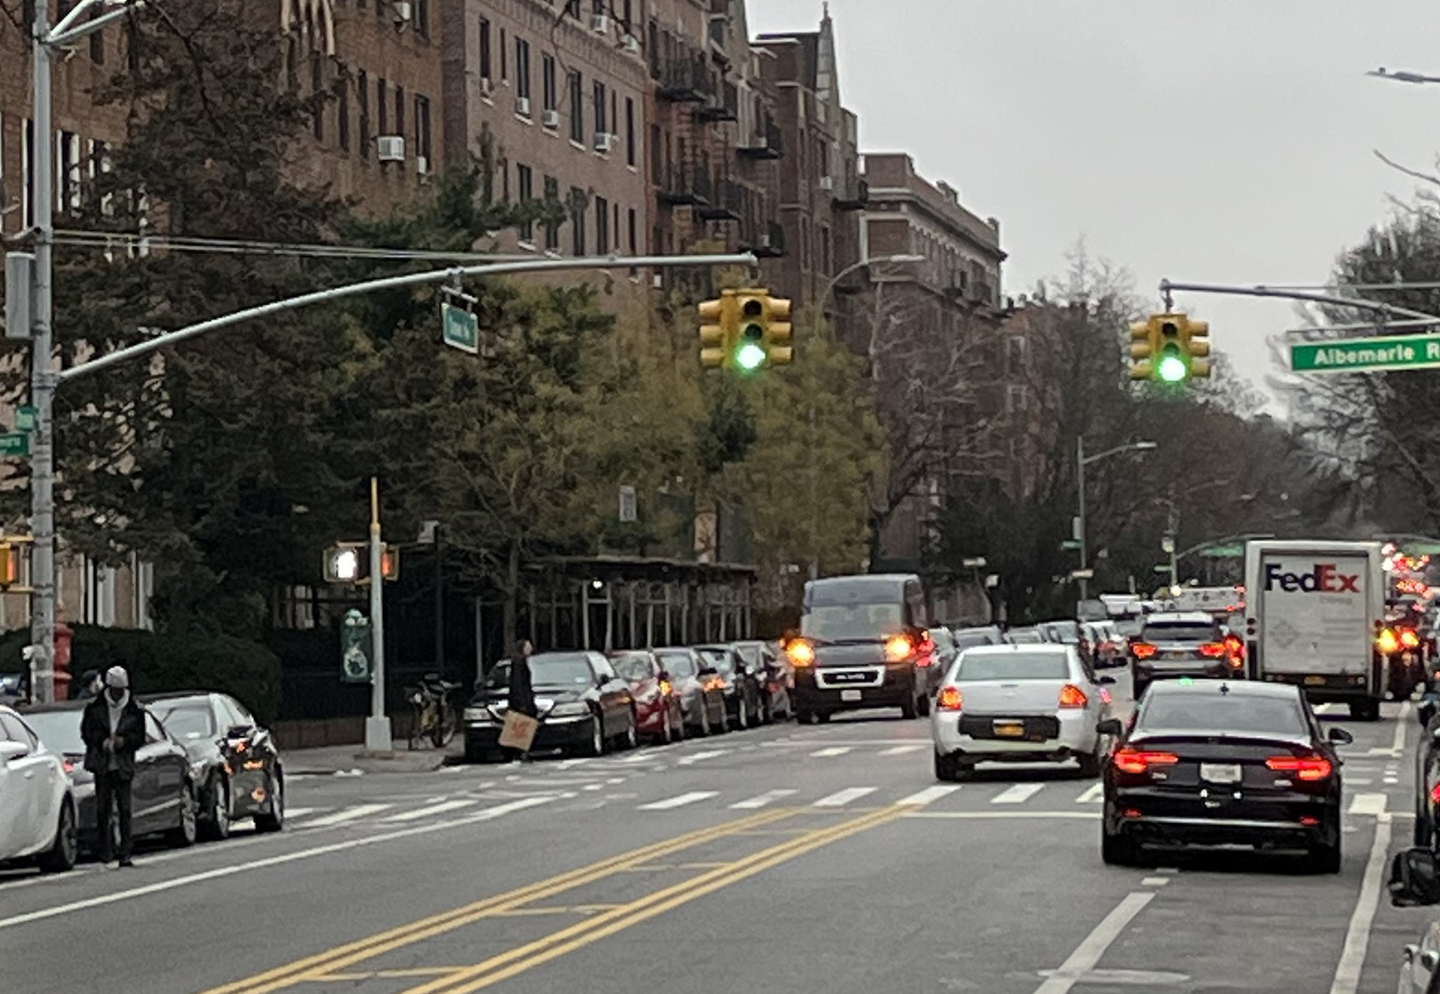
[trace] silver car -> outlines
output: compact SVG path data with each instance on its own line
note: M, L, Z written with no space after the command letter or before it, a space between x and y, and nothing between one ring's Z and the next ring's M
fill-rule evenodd
M935 774L941 780L959 780L972 773L978 762L1079 762L1081 776L1098 777L1104 754L1104 738L1098 730L1099 723L1110 715L1111 699L1106 687L1115 681L1110 677L1097 677L1073 645L1026 645L970 647L961 653L938 690L932 715Z

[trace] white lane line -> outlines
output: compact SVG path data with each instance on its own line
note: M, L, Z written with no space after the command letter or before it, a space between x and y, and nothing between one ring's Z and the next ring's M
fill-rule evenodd
M729 749L714 749L712 750L705 750L684 756L677 760L677 765L682 766L691 765L695 763L725 755L733 751Z
M1021 804L1042 790L1045 785L1044 783L1022 783L1013 785L991 800L991 804Z
M1102 801L1103 797L1103 785L1098 783L1089 787L1076 798L1076 803L1098 803Z
M386 817L380 820L387 823L413 821L473 806L479 803L478 799L458 799L443 802Z
M718 796L718 791L693 791L685 793L660 801L650 803L639 806L639 810L668 810L684 806Z
M346 823L390 809L393 805L386 803L358 805L346 808L332 814L309 821L305 827L309 828L326 827Z
M900 806L911 806L922 807L941 799L960 789L959 785L937 785L924 789L897 802Z
M745 800L729 805L731 809L757 809L765 807L774 802L793 795L798 792L794 789L775 789Z
M291 820L302 818L318 810L312 807L287 807L284 811L284 815L286 819ZM287 782L292 778L286 777Z
M1163 877L1157 876L1155 877L1146 877L1141 880L1142 886L1161 887L1168 885L1169 881L1169 877Z
M854 801L873 793L878 788L872 787L855 787L842 790L814 802L813 807L843 807Z
M918 752L926 747L922 745L904 745L883 749L877 755L884 756L892 756Z
M1391 837L1391 821L1388 815L1382 814L1377 819L1375 834L1358 897L1348 927L1340 958L1329 994L1357 994L1368 945L1370 932L1377 909ZM1403 732L1396 737L1403 741Z
M842 746L840 747L829 747L820 749L809 754L812 757L821 758L841 756L852 751L852 747Z
M643 752L638 752L628 756L613 761L619 764L634 764L644 762L649 760L655 758L652 754Z
M1403 755L1411 710L1411 702L1405 701L1402 705L1398 714L1392 744L1392 753L1397 757Z
M1383 793L1357 793L1352 795L1351 801L1347 813L1353 815L1381 815L1387 808L1387 796Z
M531 798L498 805L457 820L405 828L370 836L364 836L244 863L220 867L146 885L0 919L0 930L180 888L186 886L338 852L435 832L495 819L519 810L550 802L554 798Z
M1056 972L1046 979L1036 990L1035 994L1067 994L1080 979L1096 966L1110 945L1118 938L1125 928L1155 896L1154 892L1135 891L1128 894L1076 948Z

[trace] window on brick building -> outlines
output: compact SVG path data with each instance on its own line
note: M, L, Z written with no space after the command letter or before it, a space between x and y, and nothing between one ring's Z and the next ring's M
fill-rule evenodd
M559 225L552 214L545 222L544 246L547 251L558 251L560 246ZM547 208L553 208L559 201L559 189L558 180L552 176L545 176L544 181L544 197Z
M587 251L586 220L585 202L586 196L583 190L572 187L570 191L570 210L572 226L572 249L575 256L585 256Z
M529 42L523 39L515 38L515 84L517 98L529 99L531 95L530 50Z
M324 122L325 102L319 98L324 89L324 65L321 57L317 52L311 55L311 95L314 102L312 113L312 128L314 136L318 141L324 141Z
M508 49L508 41L506 29L501 28L499 34L500 81L507 84L509 80Z
M581 75L578 71L568 71L567 76L567 96L569 105L570 123L570 140L583 144L585 137L585 128L583 114L583 87Z
M520 205L529 205L533 198L533 174L530 166L517 163L516 168L517 198ZM519 240L525 243L533 243L534 234L532 221L526 220L519 227Z
M542 57L542 87L543 109L547 111L553 111L558 109L557 64L554 56L546 52Z
M597 197L595 201L596 231L596 255L607 255L610 251L610 205L605 197Z
M607 119L607 111L606 86L603 82L595 81L593 85L594 113L594 128L596 136L608 132Z
M414 98L415 151L417 156L417 172L424 174L429 172L433 167L431 140L431 110L429 98L416 94Z
M412 9L414 28L419 37L428 37L429 25L429 0L414 0Z
M488 81L492 80L491 24L488 19L482 17L479 22L479 74L482 79Z
M627 224L628 246L629 254L633 256L639 254L638 240L637 211L633 208L629 208L627 214Z
M635 106L633 98L627 97L625 103L626 138L627 154L627 165L633 167L637 165L637 155Z
M350 84L348 76L343 67L336 84L337 124L337 141L340 149L347 152L350 150Z
M371 147L371 128L368 74L362 70L357 74L357 93L359 104L359 152L362 160L368 160Z

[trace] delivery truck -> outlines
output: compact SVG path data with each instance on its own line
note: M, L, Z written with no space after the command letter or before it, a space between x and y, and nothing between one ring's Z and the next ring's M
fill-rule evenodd
M1377 721L1388 683L1388 659L1378 651L1376 642L1384 624L1385 590L1380 543L1339 541L1256 540L1246 543L1246 595L1245 632L1249 676L1253 679L1300 685L1310 702L1346 702L1353 718Z

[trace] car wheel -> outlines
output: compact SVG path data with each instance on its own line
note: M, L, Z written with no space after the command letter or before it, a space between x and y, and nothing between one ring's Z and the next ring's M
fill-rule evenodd
M826 724L830 722L832 716L831 712L825 711L817 711L815 714L815 722L818 724Z
M1313 871L1322 874L1337 874L1341 871L1342 859L1341 845L1338 838L1333 845L1317 845L1309 848L1309 858Z
M1139 863L1139 853L1138 848L1132 840L1121 834L1108 832L1102 825L1102 860L1107 865L1126 867L1133 867Z
M1104 738L1097 733L1095 744L1091 753L1079 756L1079 777L1087 779L1094 778L1100 775L1103 762L1102 754Z
M742 693L738 698L737 703L737 711L736 726L737 730L744 730L750 727L750 719L748 702Z
M198 831L197 801L192 785L188 782L182 784L181 795L179 799L179 824L167 832L167 841L172 848L187 848L195 843Z
M65 872L74 868L78 855L78 842L73 804L67 797L62 803L61 810L58 818L55 838L51 848L36 860L42 872L49 873Z
M261 832L278 832L283 828L285 813L285 792L283 774L277 770L276 777L269 783L269 792L270 812L266 814L256 815L254 820L257 830Z
M229 785L223 777L215 776L207 793L209 803L205 821L204 837L217 841L227 839L231 831L230 804Z
M934 775L939 780L949 782L958 782L961 778L960 765L956 756L942 753L937 750L933 752L934 762Z
M584 749L585 756L598 757L604 755L606 748L606 743L603 731L603 723L599 714L592 716L591 725L591 737Z
M702 737L708 737L711 733L711 727L708 702L702 699L700 710L699 735Z
M465 742L464 753L465 762L474 764L485 763L490 759L490 752L479 742L467 738Z

